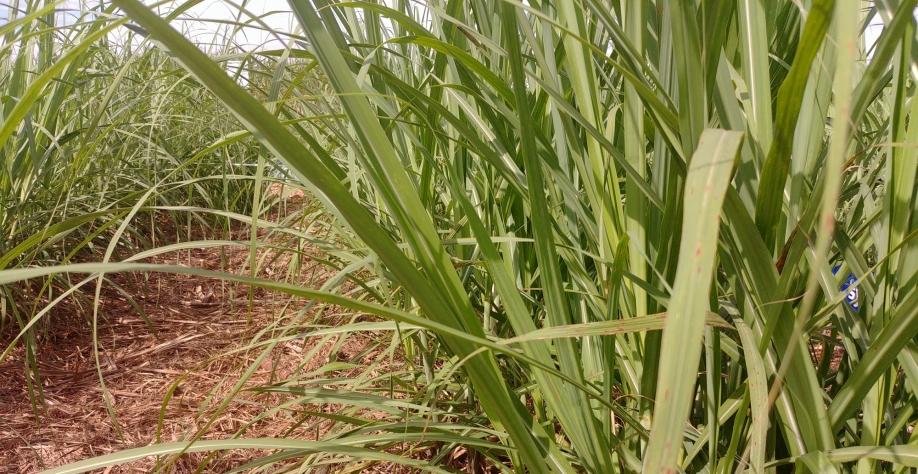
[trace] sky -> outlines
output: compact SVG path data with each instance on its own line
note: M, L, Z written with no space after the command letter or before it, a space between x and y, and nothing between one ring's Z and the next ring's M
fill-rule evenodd
M211 42L215 36L222 36L232 27L217 22L197 21L193 18L223 21L235 21L237 9L233 6L245 0L205 0L184 15L185 19L172 22L174 26L182 31L197 42ZM246 0L246 8L253 14L260 17L274 30L289 32L295 31L295 20L285 0ZM233 36L237 45L246 50L283 48L282 43L266 32L255 28L244 28ZM882 23L878 14L866 31L867 44L873 44L882 30ZM98 5L100 0L62 0L61 9L79 9L81 5ZM2 24L8 15L6 4L11 0L0 0L0 24ZM161 13L169 12L170 6L161 7ZM158 0L143 0L148 4L158 3ZM67 17L64 12L61 17Z
M235 21L238 9L232 5L239 5L243 0L205 0L184 14L181 20L173 21L174 26L196 41L207 42L212 41L215 36L222 36L233 27L211 21L196 21L192 19L227 21ZM246 9L256 16L260 17L271 28L278 31L291 32L295 26L295 20L285 0L246 0ZM283 47L281 43L268 33L257 28L243 28L233 36L239 46L247 50ZM65 23L74 19L82 7L99 5L100 0L61 0L59 10L57 23ZM0 0L0 24L4 23L8 16L8 4L11 0ZM160 12L164 14L171 10L173 5L184 2L172 2L160 7ZM142 0L149 5L160 3L159 0ZM108 5L111 0L104 0Z
M285 0L247 0L245 8L252 14L261 18L271 29L286 32L292 32L297 24ZM199 18L204 20L235 21L239 10L233 4L239 5L242 0L204 0L201 4L197 5L182 16L186 18ZM175 27L190 35L193 39L207 41L211 39L216 35L221 36L231 30L233 26L206 21L195 21L190 19L172 23ZM267 32L257 28L244 28L235 34L234 38L237 45L246 50L266 48L270 49L284 46ZM160 12L165 13L172 8L163 7ZM153 0L145 0L145 3L152 4ZM244 22L248 19L244 17L240 20Z

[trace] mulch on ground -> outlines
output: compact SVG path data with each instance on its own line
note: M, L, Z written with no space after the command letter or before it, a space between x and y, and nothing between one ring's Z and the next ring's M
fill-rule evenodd
M100 363L95 362L91 326L94 283L81 288L83 298L68 298L51 312L48 329L39 338L38 355L44 403L32 407L24 374L24 352L21 345L0 367L0 472L33 472L128 448L145 446L155 442L187 440L201 432L204 439L230 438L244 428L246 437L294 437L314 440L329 429L327 418L311 419L292 410L280 411L250 425L268 407L275 406L282 396L244 390L248 388L277 382L295 371L306 373L327 363L330 352L359 364L384 355L372 350L373 333L350 334L346 340L316 348L314 339L292 340L278 345L255 369L253 376L222 410L219 404L234 392L234 385L261 354L259 347L233 352L265 338L263 328L312 319L329 324L350 316L329 305L307 305L284 296L190 275L158 274L108 274L111 283L103 286L97 331ZM153 258L154 263L180 264L217 270L244 269L250 253L247 248L233 247L196 249ZM209 459L203 472L223 472L267 452L225 451ZM209 455L205 453L184 454L168 471L193 473ZM320 263L307 260L301 273L308 276L307 286L317 287L329 276ZM150 458L113 468L105 472L148 472L156 463ZM260 270L264 275L284 275L290 256L281 256ZM247 230L239 229L237 239L248 239ZM334 410L333 405L309 409ZM101 389L100 372L107 390Z

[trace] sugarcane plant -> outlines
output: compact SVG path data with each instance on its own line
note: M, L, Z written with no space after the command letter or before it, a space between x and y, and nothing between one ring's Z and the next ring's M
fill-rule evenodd
M244 448L275 449L277 454L252 461L251 469L297 459L306 467L326 453L441 470L446 459L440 454L427 463L390 454L395 441L468 448L496 469L538 472L781 472L790 466L810 472L905 472L918 466L918 262L916 186L918 167L916 0L839 1L689 0L484 0L370 1L288 0L299 29L276 33L285 45L276 62L299 58L321 71L321 84L290 77L276 83L290 97L311 95L324 86L336 97L321 115L252 93L166 19L140 0L114 0L110 16L97 19L100 30L130 23L212 93L262 145L267 159L296 176L354 238L350 242L378 291L360 298L247 277L136 263L89 264L3 270L0 285L61 272L176 271L229 279L328 302L403 324L432 337L406 339L404 344L440 361L401 382L467 399L455 409L419 387L417 404L404 408L400 423L368 420L321 440L249 439L182 441L129 450L61 468L71 473L151 455ZM13 99L4 114L0 146L25 125L30 107ZM309 403L321 394L292 380L264 389ZM370 386L334 402L381 403L386 390ZM63 54L48 69L55 78L73 59ZM258 22L244 4L238 6L241 21Z

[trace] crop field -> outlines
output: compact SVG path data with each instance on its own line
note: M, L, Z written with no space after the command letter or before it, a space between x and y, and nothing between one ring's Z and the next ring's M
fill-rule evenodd
M915 0L0 0L0 472L152 472L785 473L906 473L918 471L918 45Z

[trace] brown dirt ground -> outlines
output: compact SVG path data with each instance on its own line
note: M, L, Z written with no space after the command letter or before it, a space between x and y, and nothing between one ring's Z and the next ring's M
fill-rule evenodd
M166 274L113 274L108 277L125 291L120 293L108 285L103 286L98 334L102 372L119 427L106 410L93 353L90 327L92 308L73 299L64 300L52 313L53 323L40 340L38 357L45 402L36 412L29 400L23 368L23 352L21 348L0 365L0 473L34 472L87 458L159 441L186 440L213 420L203 437L211 439L228 438L277 400L278 395L240 391L222 414L216 411L211 399L220 400L232 391L232 386L260 354L254 349L226 355L227 351L250 344L258 331L286 316L289 323L304 302L297 302L283 314L282 309L290 300L283 296L256 290L250 312L247 288L189 276ZM310 372L328 361L333 343L327 340L312 360L303 360L318 339L299 339L280 345L259 366L246 388L278 381L300 366L300 373ZM289 413L280 413L251 426L244 437L283 437L289 428L295 430L287 436L313 440L330 428L330 421ZM211 269L244 268L249 250L231 247L222 256L219 249L207 248L152 259L157 263L178 263ZM335 358L362 365L385 356L375 346L373 333L357 333L338 343ZM208 465L205 472L223 472L266 452L224 451ZM311 307L309 317L330 324L351 317L332 306ZM193 472L207 456L202 453L184 454L168 472ZM321 264L305 262L303 274L311 288L320 285L328 275ZM101 472L148 472L155 464L148 458ZM288 261L281 257L262 271L268 275L284 275ZM364 472L392 472L394 466L367 465ZM161 425L159 421L163 400L175 384L174 395L166 407ZM94 283L84 287L82 300L91 302ZM247 239L247 230L240 229L236 238ZM312 407L334 412L335 406Z

